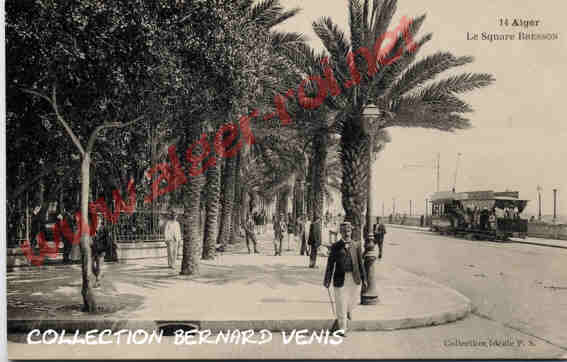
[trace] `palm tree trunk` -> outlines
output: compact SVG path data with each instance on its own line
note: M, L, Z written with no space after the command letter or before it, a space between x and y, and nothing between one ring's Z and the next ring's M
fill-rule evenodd
M236 157L226 158L224 168L222 174L222 182L223 194L220 227L217 243L227 246L230 236L231 227L232 221L232 213L235 189L235 177Z
M326 162L328 150L328 134L325 133L313 139L313 156L311 164L311 172L312 180L311 184L313 205L312 209L313 213L313 220L319 218L323 219L324 197L324 192L326 180Z
M215 259L216 249L215 245L217 240L218 232L218 221L220 194L220 179L221 161L217 159L217 163L209 168L206 173L206 214L204 234L204 241L202 259Z
M234 175L234 197L233 204L238 206L233 208L232 213L232 218L230 235L229 242L231 244L237 244L237 237L239 234L239 229L241 224L240 215L241 215L240 211L241 209L238 205L241 205L242 193L242 188L240 184L240 177L241 155L240 151L236 156L236 161Z
M192 176L186 187L188 191L184 198L183 234L183 256L181 266L181 275L198 275L200 263L202 240L199 230L200 198L200 193L205 181L205 176L201 174L197 176Z
M202 253L202 247L203 237L200 231L200 227L199 223L201 206L201 195L205 180L205 174L198 174L200 175L190 177L187 183L184 187L186 191L183 196L183 200L184 214L182 219L183 245L183 253L181 265L181 275L199 275L200 260ZM200 125L194 124L187 129L185 139L190 143L196 141L201 133Z
M243 190L241 200L240 208L241 216L241 220L246 221L250 213L249 205L250 203L250 194L247 188L243 187Z
M366 206L367 184L366 185L368 171L367 162L367 153L368 141L361 128L351 122L341 138L342 183L341 189L342 193L342 203L345 210L345 221L351 222L353 228L353 232L352 236L353 240L360 240L363 220L362 216Z

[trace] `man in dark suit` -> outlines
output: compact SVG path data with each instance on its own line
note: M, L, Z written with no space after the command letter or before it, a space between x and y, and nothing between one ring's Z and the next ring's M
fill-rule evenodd
M350 240L352 231L350 222L343 222L340 226L340 233L343 238L332 245L328 259L325 273L324 284L326 288L330 288L331 278L333 282L336 307L335 310L339 329L344 331L343 335L346 336L347 326L347 318L352 320L352 312L360 299L361 291L361 284L365 289L368 281L362 258L362 248L359 242Z
M310 263L309 268L316 268L317 252L318 247L321 245L321 240L322 226L321 219L322 218L318 217L311 223L310 227L308 239L308 243L310 246L311 253L310 256Z
M377 222L374 226L374 239L377 244L379 248L379 254L378 258L381 260L382 256L384 237L386 233L386 229L383 223L381 222L379 217L376 218Z
M250 242L252 242L254 251L254 254L259 253L257 249L257 241L255 235L255 225L253 220L251 216L249 215L248 214L247 220L244 225L245 235L246 241L246 245L248 249L248 253L251 254Z

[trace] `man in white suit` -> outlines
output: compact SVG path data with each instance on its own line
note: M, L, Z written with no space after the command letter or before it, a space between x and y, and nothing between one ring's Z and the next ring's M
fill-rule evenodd
M168 221L166 222L164 235L167 246L168 260L168 264L170 268L175 268L175 264L177 257L178 246L182 239L180 225L176 219L178 215L172 210L169 215L170 217Z

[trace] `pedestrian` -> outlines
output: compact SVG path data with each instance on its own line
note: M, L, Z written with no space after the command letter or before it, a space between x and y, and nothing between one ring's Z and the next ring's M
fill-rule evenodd
M98 218L97 229L92 241L91 248L92 266L92 270L95 277L95 282L93 287L97 289L100 285L103 275L103 269L104 259L106 254L108 250L111 246L110 236L104 222L103 214L99 214L97 218Z
M301 217L300 217L298 222L300 231L299 236L301 245L300 248L300 255L306 255L308 252L307 242L306 231L306 220L303 216Z
M379 250L379 254L378 258L381 259L382 257L383 247L384 237L386 233L386 229L384 224L381 222L380 217L376 217L376 223L374 226L374 238L376 243L377 243Z
M360 242L351 240L352 229L350 222L343 222L340 226L340 233L343 238L331 246L326 268L324 280L324 286L328 289L333 280L335 303L335 312L337 320L336 325L344 337L348 329L347 320L352 320L352 313L360 298L361 292L361 287L366 288L367 284L367 278L362 257L362 248Z
M492 209L494 210L490 213L488 221L490 228L491 231L496 231L497 229L497 218L495 213L495 209Z
M281 256L283 239L287 232L287 225L285 221L285 214L281 212L279 220L276 222L277 226L276 233L276 240L274 240L275 253L276 257L277 255ZM279 247L278 245L279 242Z
M250 240L252 242L254 251L255 254L259 253L257 249L257 243L255 235L255 229L254 231L255 226L251 216L249 215L248 214L247 220L244 226L246 240L246 244L248 251L249 254L251 254L250 244Z
M175 264L177 259L178 246L182 239L180 225L177 220L177 215L173 210L168 214L169 218L165 225L165 230L164 235L167 246L168 262L168 266L173 269L175 268Z
M272 219L272 223L274 234L274 243L275 255L278 255L278 251L277 242L279 239L279 233L280 233L278 220L276 219L275 214Z
M38 236L43 231L45 236L45 226L44 228L45 220L45 216L42 212L42 206L37 204L32 211L31 220L31 239L30 243L32 248L35 248L39 246L39 241Z
M318 249L322 242L321 240L322 228L322 221L320 216L316 216L315 220L311 223L309 233L308 242L311 251L310 256L310 263L309 268L317 268L316 263L317 257L317 253Z
M67 264L71 263L71 259L70 257L72 246L72 240L68 240L67 236L62 238L63 242L63 264ZM71 215L64 211L62 211L57 217L59 223L62 223L66 215L68 220L71 220Z

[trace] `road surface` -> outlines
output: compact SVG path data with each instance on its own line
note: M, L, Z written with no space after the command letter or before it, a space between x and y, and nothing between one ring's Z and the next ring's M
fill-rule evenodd
M455 289L471 299L476 309L475 314L480 318L487 319L567 350L567 249L524 244L466 240L432 233L390 227L386 236L384 249L384 258L388 258L391 262L408 270L449 286Z

